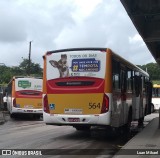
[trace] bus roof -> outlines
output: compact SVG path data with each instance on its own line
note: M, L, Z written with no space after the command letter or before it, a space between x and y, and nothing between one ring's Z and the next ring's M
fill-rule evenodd
M38 77L30 76L13 76L13 79L22 78L31 78L42 79L42 77Z
M26 76L13 76L9 83L7 84L9 84L14 80L20 78L29 78L38 79L42 79L42 77L38 77Z
M81 51L92 50L97 51L98 50L102 51L106 51L107 48L100 48L96 47L98 48L87 47L85 48L74 48L62 49L51 51L47 51L46 55L47 54L50 54L55 53L69 51Z
M124 63L130 68L131 68L136 71L136 70L146 76L149 77L149 74L137 66L126 60L122 57L114 52L109 48L105 48L91 47L88 47L84 48L75 48L61 49L52 51L48 51L47 50L46 55L51 55L49 54L56 53L70 51L84 51L88 50L99 51L106 51L107 49L111 50L112 54L115 58L118 58L116 59L124 62L122 63Z
M149 77L149 74L145 71L140 68L132 63L128 61L119 55L113 52L112 53L115 58L118 58L116 59L122 61L130 68L131 68L136 71L136 70L146 76Z

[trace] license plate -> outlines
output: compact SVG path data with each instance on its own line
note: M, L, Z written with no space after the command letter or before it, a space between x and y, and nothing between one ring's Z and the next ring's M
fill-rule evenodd
M32 110L33 106L34 105L24 105L24 108L29 108L27 109L31 108Z
M80 122L80 119L78 118L68 118L68 121L71 122Z
M64 109L64 113L67 114L82 114L82 109Z
M27 110L27 112L33 112L33 110Z

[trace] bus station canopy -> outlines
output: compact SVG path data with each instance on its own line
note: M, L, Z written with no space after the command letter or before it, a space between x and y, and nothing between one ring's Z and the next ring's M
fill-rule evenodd
M152 55L155 59L158 64L160 64L160 0L120 0L127 12L130 18L141 36L146 44Z

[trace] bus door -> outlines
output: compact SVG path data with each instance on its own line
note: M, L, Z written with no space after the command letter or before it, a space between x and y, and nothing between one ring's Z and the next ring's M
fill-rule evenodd
M140 88L139 86L140 94L140 103L139 110L140 110L139 114L139 118L142 118L144 116L146 103L146 99L143 92L144 90L144 77L140 76L139 79L140 86L139 84Z
M113 73L112 71L113 79L113 96L112 119L111 117L112 122L112 126L117 127L125 124L126 123L125 120L127 119L125 115L126 107L126 68L118 62L115 60L113 60Z
M132 106L134 119L139 119L141 114L142 109L143 111L143 107L142 92L142 81L141 76L139 76L135 74L134 78L134 82L133 86L134 84L133 90L134 88L133 95L133 104Z
M151 110L152 96L152 83L148 81L146 82L145 82L146 96L146 108L145 115L151 114Z
M127 83L126 72L126 68L125 67L121 65L120 78L120 82L121 96L121 107L119 108L121 108L120 112L121 110L120 114L121 112L120 121L121 119L121 124L125 124L127 119L128 114L128 112L126 116L126 108L128 107L126 101L126 88L127 84L125 83Z

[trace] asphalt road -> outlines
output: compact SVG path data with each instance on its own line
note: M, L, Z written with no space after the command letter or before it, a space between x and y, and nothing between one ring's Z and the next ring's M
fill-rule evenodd
M19 117L15 119L11 119L7 113L6 115L6 123L0 126L0 149L20 149L18 150L31 149L37 150L42 149L51 149L47 151L48 155L38 156L39 157L70 157L68 158L74 157L78 158L79 157L86 157L92 157L92 158L96 157L100 158L107 157L112 157L115 153L119 149L129 140L122 136L115 138L109 136L106 131L102 130L87 132L77 131L73 127L67 126L55 126L45 125L42 118L38 120L32 118L19 116ZM138 131L134 129L130 136L131 139ZM112 153L109 155L104 151L111 151L108 149L113 149ZM13 157L22 157L20 156L12 156ZM136 123L132 125L136 127ZM54 151L57 151L56 155ZM8 156L3 156L6 157Z

